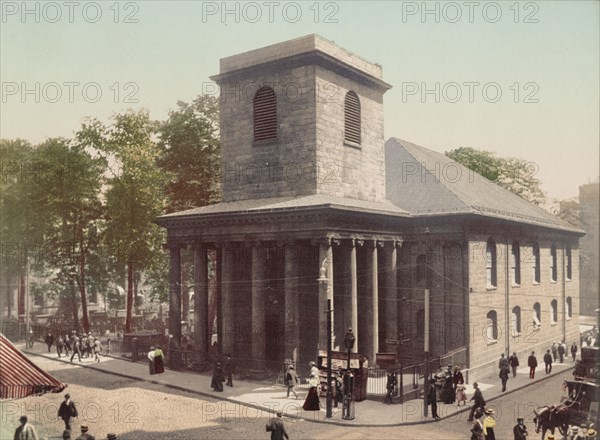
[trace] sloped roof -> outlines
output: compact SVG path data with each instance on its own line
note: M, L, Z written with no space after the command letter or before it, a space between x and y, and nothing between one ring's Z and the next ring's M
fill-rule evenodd
M42 370L27 358L2 334L0 334L0 399L8 399L21 398L33 395L43 394L49 392L61 392L67 385L60 382L47 373Z
M385 145L386 187L386 196L392 203L416 216L427 216L445 214L473 214L572 231L581 232L562 220L470 170L441 153L395 138L390 138Z
M298 210L309 208L325 207L370 212L393 215L408 216L408 212L388 201L375 202L317 194L313 195L269 198L245 200L219 203L163 215L157 220L179 217L216 214L232 213L285 211Z

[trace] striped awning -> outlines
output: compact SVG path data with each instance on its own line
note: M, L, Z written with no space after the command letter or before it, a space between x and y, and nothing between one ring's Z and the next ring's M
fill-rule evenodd
M67 385L60 382L42 370L27 358L2 334L0 334L0 399L13 399L42 394L50 392L61 392Z

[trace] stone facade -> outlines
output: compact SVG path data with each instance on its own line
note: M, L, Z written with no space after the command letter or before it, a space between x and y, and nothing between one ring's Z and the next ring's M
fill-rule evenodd
M582 257L580 262L581 272L581 314L593 316L595 311L599 306L600 264L600 241L599 236L600 226L599 222L600 212L600 193L598 180L596 182L581 186L579 192L580 216L581 228L585 231L586 235L581 239L581 251Z

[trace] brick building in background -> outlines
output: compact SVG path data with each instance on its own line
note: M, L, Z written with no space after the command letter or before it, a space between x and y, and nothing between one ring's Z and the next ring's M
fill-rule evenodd
M599 239L600 227L599 221L600 213L600 202L599 181L598 178L595 182L580 186L579 191L580 227L584 230L586 235L580 239L581 256L580 265L580 314L593 316L595 311L599 306L599 302L598 298L600 294L599 289L600 280L599 273L600 260L599 256L600 248L600 243Z
M259 368L279 368L287 357L303 363L316 358L317 350L326 348L326 296L320 293L317 280L321 266L325 266L333 304L333 347L341 347L348 326L358 335L355 351L367 355L372 366L378 353L397 350L387 340L408 340L400 351L407 361L422 361L425 326L424 291L430 289L431 354L453 354L452 361L471 369L470 381L496 366L499 353L541 351L557 340L579 341L579 230L434 151L394 138L384 142L383 95L391 86L383 81L381 68L316 35L311 35L222 59L219 74L213 78L221 87L222 203L161 216L156 221L167 229L171 260L170 331L179 340L181 333L181 248L193 247L195 268L195 341L202 357L209 355L210 327L207 318L209 249L216 250L216 274L218 282L218 337L223 352L229 352L245 363Z

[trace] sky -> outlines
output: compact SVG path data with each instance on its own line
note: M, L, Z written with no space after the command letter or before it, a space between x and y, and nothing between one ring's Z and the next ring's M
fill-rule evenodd
M315 33L383 67L383 79L394 87L384 95L385 138L396 137L442 152L461 147L472 147L532 162L531 172L540 179L549 199L564 199L577 196L579 186L596 180L599 174L599 1L470 1L444 2L430 1L340 2L316 1L212 2L190 1L71 1L43 2L2 1L0 28L0 79L1 85L0 138L23 138L35 144L53 136L71 137L87 116L107 121L112 114L129 109L147 108L154 119L164 119L178 101L189 101L214 88L210 76L218 73L220 58Z

